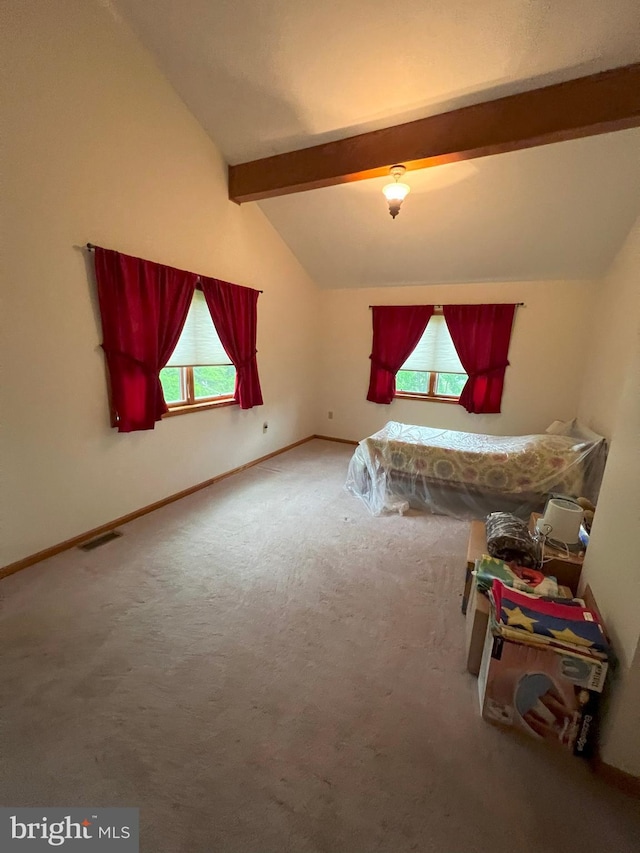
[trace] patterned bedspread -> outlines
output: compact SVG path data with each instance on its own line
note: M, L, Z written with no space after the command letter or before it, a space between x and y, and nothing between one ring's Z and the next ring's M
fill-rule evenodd
M428 481L451 485L460 485L484 491L505 494L546 493L553 490L573 494L581 494L584 467L580 464L591 446L590 443L559 435L494 436L439 429L389 422L384 428L361 442L363 448L385 471L421 477Z

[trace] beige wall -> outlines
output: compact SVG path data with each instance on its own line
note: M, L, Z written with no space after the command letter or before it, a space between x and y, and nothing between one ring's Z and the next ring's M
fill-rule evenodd
M255 204L239 207L226 200L226 167L217 150L129 31L112 17L107 3L85 0L22 0L5 13L4 63L7 86L8 167L3 188L7 233L2 290L3 299L2 512L0 566L9 563L303 438L314 431L314 340L317 289ZM87 241L265 290L259 301L258 360L266 405L244 413L235 407L167 419L150 432L122 435L109 428L100 330L86 254L78 248ZM264 419L270 422L266 436L261 429Z
M638 736L640 729L640 646L631 665L616 678L615 690L611 694L601 738L601 752L603 760L626 773L640 778L640 740Z
M359 440L392 420L467 431L503 435L541 432L554 420L576 417L583 356L596 286L593 282L550 281L491 284L487 283L323 291L321 295L322 317L322 352L320 390L320 416L318 433ZM370 304L430 304L478 302L525 302L525 306L517 310L511 342L501 415L471 415L458 405L396 399L388 407L366 401L369 378L372 332ZM333 421L327 418L327 411L334 411Z
M640 221L639 217L598 290L598 297L593 314L593 322L589 343L589 356L583 376L583 384L578 416L596 431L610 438L615 425L622 384L632 353L630 343L638 332L638 319L640 315Z
M640 690L640 575L638 553L638 531L640 527L640 298L640 220L637 221L604 282L595 312L597 333L594 337L590 363L585 374L585 383L580 410L582 418L606 430L611 439L608 460L583 573L583 583L589 583L609 628L620 664L611 706L603 733L603 756L606 761L630 773L640 775L640 707L637 700Z

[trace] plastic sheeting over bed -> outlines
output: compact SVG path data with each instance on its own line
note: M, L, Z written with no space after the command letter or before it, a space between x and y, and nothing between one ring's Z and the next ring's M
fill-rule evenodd
M607 449L604 439L588 440L567 435L492 436L389 422L383 429L360 442L350 462L346 485L347 489L360 498L374 515L412 508L465 518L479 518L498 510L509 511L526 520L532 511L542 510L549 492L586 497L596 502Z

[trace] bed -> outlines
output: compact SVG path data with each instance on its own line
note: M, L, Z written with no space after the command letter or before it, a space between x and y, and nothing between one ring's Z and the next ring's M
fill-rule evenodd
M601 437L570 422L540 435L498 436L469 433L392 422L359 443L349 464L346 488L362 500L374 515L413 508L463 518L478 518L498 510L511 512L526 520L532 511L541 511L550 492L587 497L595 503L606 456L606 441Z

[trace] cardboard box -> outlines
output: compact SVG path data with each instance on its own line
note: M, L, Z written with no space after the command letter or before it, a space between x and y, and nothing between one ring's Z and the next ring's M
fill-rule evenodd
M461 610L464 616L467 612L469 599L471 594L473 577L472 572L475 567L475 561L483 556L487 551L486 531L485 522L482 520L473 520L470 526L470 533L468 542L465 581Z
M473 581L466 616L466 638L467 670L475 676L479 674L489 619L490 609L490 602L486 595L478 591L476 583Z
M599 694L603 688L607 670L606 663L548 648L540 648L505 640L499 636L494 637L489 627L487 631L478 681L479 701L483 718L494 724L513 728L535 738L560 746L578 755L587 757L592 754L595 743Z
M478 591L476 583L472 583L471 592L466 615L466 642L467 670L472 674L478 676L481 665L490 612L490 603L487 596ZM559 587L559 593L563 598L572 599L572 594L568 587Z

